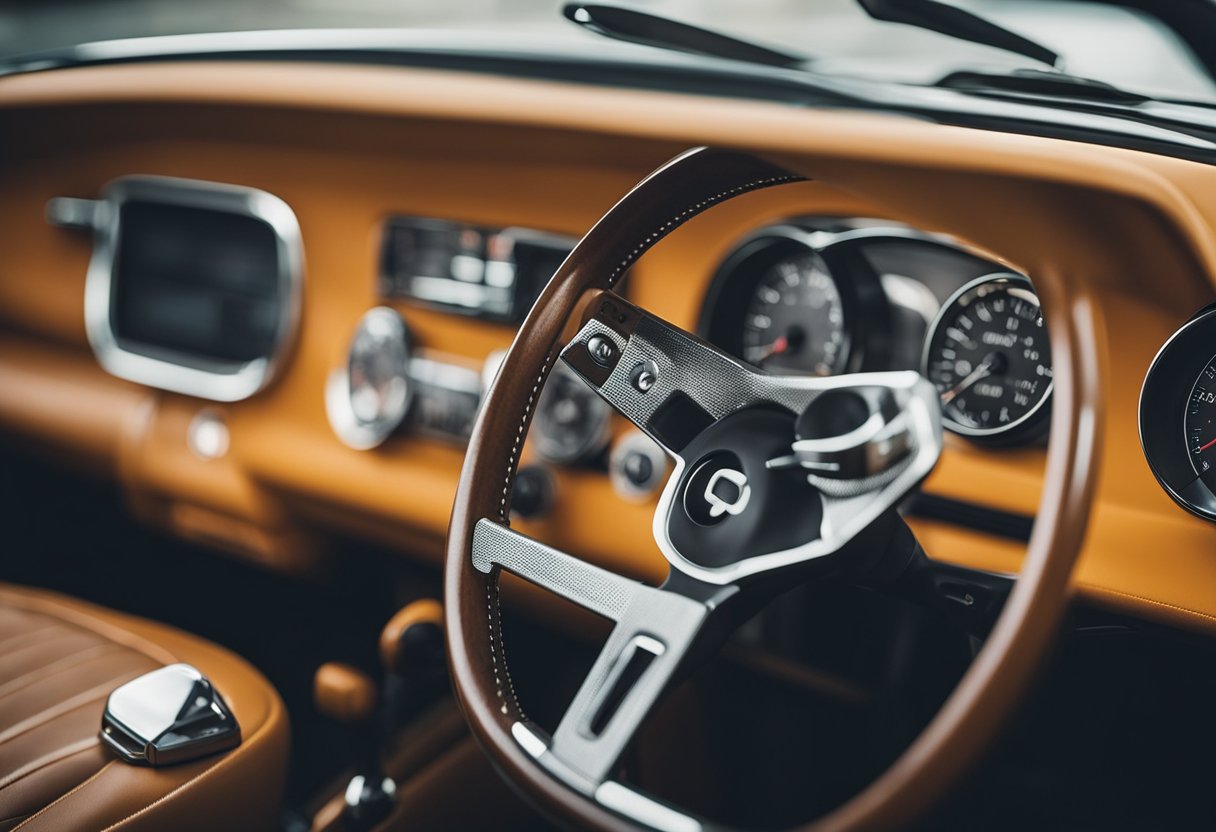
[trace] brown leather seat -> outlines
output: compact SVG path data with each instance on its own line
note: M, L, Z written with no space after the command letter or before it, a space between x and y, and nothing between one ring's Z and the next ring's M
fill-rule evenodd
M0 585L0 831L154 830L272 829L280 804L288 751L288 725L284 706L272 686L249 664L219 647L172 628L43 591ZM117 686L152 669L175 662L188 662L208 676L229 704L241 727L243 743L229 752L174 767L144 769L121 762L101 744L98 735L106 697Z

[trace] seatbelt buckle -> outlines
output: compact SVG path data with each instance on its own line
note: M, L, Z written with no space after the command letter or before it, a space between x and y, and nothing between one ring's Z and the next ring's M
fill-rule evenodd
M232 749L241 743L241 733L237 720L221 695L201 672L190 664L178 663L154 670L120 686L110 694L103 714L100 735L102 741L124 761L130 764L157 767L178 764Z

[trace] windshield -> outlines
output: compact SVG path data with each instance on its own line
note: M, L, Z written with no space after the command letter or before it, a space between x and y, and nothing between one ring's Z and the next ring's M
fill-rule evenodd
M98 40L161 35L286 28L445 28L589 40L595 37L561 18L558 0L89 0L41 0L37 2L0 2L0 55L17 55ZM873 21L851 0L651 0L636 7L776 45L817 58L817 71L914 83L932 83L954 69L977 69L1005 72L1018 67L1042 68L1029 59L904 25ZM1066 71L1158 97L1216 101L1216 86L1186 45L1171 31L1149 15L1097 3L1068 0L954 0L960 5L1040 42L1064 56Z

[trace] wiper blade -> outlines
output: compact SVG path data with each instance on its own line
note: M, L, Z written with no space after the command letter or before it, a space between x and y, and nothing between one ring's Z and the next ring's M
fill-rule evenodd
M1136 105L1152 100L1149 96L1124 90L1105 82L1056 72L1027 69L1017 69L1008 74L996 74L966 70L951 73L937 82L935 86L968 92L989 93L1010 93L1024 95L1042 96L1116 104Z
M858 0L859 5L874 19L890 22L902 23L978 44L990 46L1025 56L1059 70L1062 57L1053 50L964 9L936 0Z
M810 58L778 50L701 27L619 5L598 3L568 3L563 8L564 17L597 34L619 40L666 49L781 68L805 68Z

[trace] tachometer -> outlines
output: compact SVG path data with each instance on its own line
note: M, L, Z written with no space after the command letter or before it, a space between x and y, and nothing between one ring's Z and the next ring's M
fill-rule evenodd
M999 274L980 277L961 288L943 307L931 329L925 348L923 372L940 390L944 424L956 432L977 439L992 439L1004 442L1029 438L1046 427L1047 406L1052 388L1052 370L1050 346L1038 300L1028 279L1017 274Z
M828 245L816 249L812 233L788 225L763 230L745 242L724 261L713 284L703 316L701 330L709 340L751 364L772 373L828 376L861 369L871 343L870 332L883 333L888 312L879 280L869 263L850 247Z

